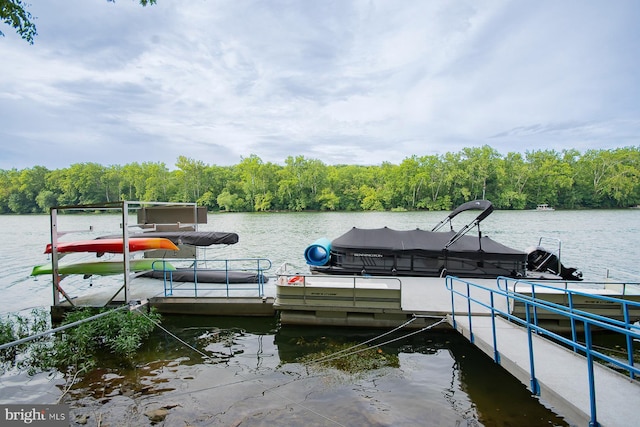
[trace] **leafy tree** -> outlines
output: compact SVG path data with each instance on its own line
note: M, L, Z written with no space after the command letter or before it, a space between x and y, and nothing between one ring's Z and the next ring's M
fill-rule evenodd
M27 9L28 4L20 0L0 0L0 18L5 24L9 25L26 41L32 45L34 41L34 38L37 34L37 30L33 21L35 18ZM138 0L142 6L152 5L156 3L156 0ZM4 32L0 31L0 36L4 36ZM115 3L115 0L107 0L107 1Z
M165 202L180 201L196 202L212 210L217 209L232 211L305 210L404 210L411 209L448 210L466 201L484 196L501 209L524 209L542 202L565 208L588 207L619 207L634 206L640 203L640 147L627 147L609 150L590 150L582 155L576 150L552 151L532 151L525 154L509 153L503 157L487 146L442 155L414 156L405 159L398 165L385 162L378 166L337 165L329 166L316 159L307 159L302 156L286 158L284 166L264 162L256 155L249 156L234 166L209 166L200 161L181 156L177 162L179 169L170 172L163 163L135 163L105 167L94 163L75 164L65 169L50 171L40 166L22 170L0 170L0 213L21 213L46 212L48 206L108 202L116 199Z
M13 181L12 188L9 200L9 206L12 211L18 213L35 213L41 211L35 198L46 185L46 180L49 170L41 166L36 166L30 169L24 169L18 173L13 175Z
M142 201L169 201L175 192L175 183L171 176L171 173L163 162L156 163L150 162L145 162L141 164L140 174L140 178L143 182L144 192L140 195Z
M243 204L244 206L244 201L235 194L231 194L226 188L217 198L217 202L220 207L229 212L234 211L242 210Z
M49 190L42 190L36 198L36 202L38 206L42 212L47 212L49 208L58 205L58 199L55 193Z
M486 145L481 147L463 148L461 155L461 162L460 166L465 170L467 178L465 185L465 193L472 199L486 199L488 193L490 194L492 189L488 188L489 183L496 181L495 171L497 170L496 166L501 156L496 150Z
M175 165L178 169L175 174L178 182L180 190L175 200L171 201L182 202L194 202L199 199L203 188L202 178L206 167L202 161L191 159L180 155Z
M531 176L527 183L528 199L528 206L533 207L540 203L547 203L551 205L558 205L560 192L573 186L574 181L572 175L570 166L562 160L560 154L554 150L543 150L545 151L526 152L526 157L531 169Z
M241 185L248 203L250 204L250 209L256 211L266 211L271 209L274 198L274 194L277 190L277 185L275 181L278 172L281 168L271 163L264 163L257 155L253 154L246 158L242 158L240 163L236 168L241 180Z
M378 211L384 210L384 206L379 193L375 188L366 185L362 185L360 189L360 194L362 195L362 199L361 206L363 210L367 210Z
M336 196L333 200L337 202L336 210L343 210L352 211L361 209L359 201L358 189L360 185L369 182L367 175L367 167L363 166L349 165L339 165L328 168L327 183L325 196L321 192L321 206L327 194L332 194Z
M530 165L524 159L520 153L508 153L501 163L500 173L501 177L495 200L496 207L503 209L525 209L527 202L527 197L525 191L526 186L531 174Z
M33 44L34 38L37 34L36 28L32 21L34 18L26 8L27 5L21 0L0 0L0 17L4 23L9 25L14 28L19 35L30 44ZM4 36L1 30L0 35Z
M323 186L326 167L320 160L308 160L301 156L294 157L290 156L285 161L285 167L278 172L280 179L279 181L278 194L285 208L290 210L299 211L305 210L309 208L313 209L318 207L316 198L319 193L319 188Z

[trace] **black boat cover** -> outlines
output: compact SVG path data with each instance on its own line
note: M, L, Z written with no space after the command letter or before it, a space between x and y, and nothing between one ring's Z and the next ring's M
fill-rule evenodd
M238 234L229 232L215 232L193 231L152 231L148 232L130 234L129 238L144 237L150 237L167 238L177 245L181 244L199 246L208 246L216 244L220 245L225 244L236 244L239 240ZM121 238L121 235L98 236L98 239L109 238Z
M174 282L195 282L196 280L201 283L228 283L232 284L245 283L265 283L269 281L268 277L258 273L237 271L231 271L204 269L182 268L178 268L174 271L165 272L161 271L149 271L139 275L142 277L171 280Z
M337 252L360 250L367 253L401 254L399 253L429 256L437 256L445 253L451 256L461 256L472 259L483 259L488 255L494 254L505 260L511 259L520 260L526 257L525 252L514 249L499 243L487 237L467 236L462 236L446 249L444 248L456 234L454 231L436 232L418 229L412 230L395 230L387 227L376 229L362 229L354 227L346 233L332 241L331 250Z

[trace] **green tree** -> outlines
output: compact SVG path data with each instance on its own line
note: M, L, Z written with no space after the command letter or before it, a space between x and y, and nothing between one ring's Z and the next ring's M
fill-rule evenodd
M34 18L27 9L27 5L21 0L0 0L0 17L4 23L9 25L14 28L19 35L30 44L33 44L34 38L37 34L36 26L32 21ZM4 33L0 31L0 35L4 37Z
M526 186L531 174L530 166L520 153L508 153L502 163L500 170L500 176L497 195L494 201L497 208L504 209L525 209L527 201L527 195L525 191Z
M493 196L495 192L495 188L488 188L489 185L496 183L496 175L497 165L502 156L494 149L486 145L481 147L463 148L461 155L462 155L460 165L464 170L467 177L465 185L465 192L468 196L469 200L482 199Z
M234 167L209 166L204 169L203 187L207 191L198 199L198 203L204 206L211 210L221 209L217 202L218 195L222 193L223 189L227 188L228 191L237 191L237 174Z
M285 160L285 167L278 171L279 178L278 195L284 207L289 210L300 211L308 209L318 209L319 205L317 197L320 194L319 190L324 187L326 180L326 165L320 161L313 159L309 160L301 156L294 157L290 156Z
M57 195L53 192L49 190L42 190L36 198L36 202L38 206L42 212L48 212L49 207L58 206L58 200Z
M26 41L32 45L34 41L34 38L37 34L37 30L33 21L35 18L26 8L30 5L20 0L0 0L0 19L6 24L14 28L19 35ZM143 6L151 5L155 4L157 0L139 0L140 4ZM0 36L4 36L4 32L0 31ZM115 3L115 0L107 0L107 1Z
M560 154L554 150L545 150L541 151L526 152L525 156L530 165L531 174L526 186L526 190L529 198L528 203L529 207L534 207L540 203L547 203L551 205L558 205L561 191L571 188L573 184L573 179L570 165L564 162Z
M202 180L206 166L202 161L191 159L184 156L179 156L175 166L179 169L174 173L179 184L180 190L176 196L175 202L194 202L199 199L203 189Z
M37 204L37 197L41 190L46 187L46 181L47 177L50 172L48 169L42 166L36 166L30 169L23 169L18 176L18 181L17 192L19 195L13 201L21 200L20 206L14 205L16 213L34 213L41 212L41 208Z
M231 194L228 190L224 189L217 197L217 204L223 209L228 212L242 210L244 205L244 201L236 194Z
M139 170L140 178L143 183L144 192L141 195L141 200L146 201L156 201L167 202L172 199L176 191L176 185L172 178L171 173L163 162L154 163L152 162L143 162Z
M384 205L379 193L375 188L366 185L362 185L359 191L361 195L361 208L364 210L379 211L384 210Z
M275 180L280 167L271 163L264 163L257 155L253 154L246 158L242 158L240 164L235 167L241 180L241 185L244 192L246 201L249 203L251 211L266 211L271 209L274 198L274 194L277 190L277 184Z

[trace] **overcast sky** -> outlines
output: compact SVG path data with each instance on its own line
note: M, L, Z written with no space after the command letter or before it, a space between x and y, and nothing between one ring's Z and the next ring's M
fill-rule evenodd
M33 46L22 40L11 27L1 23L0 52L0 169L29 168L38 165L56 169L83 162L123 165L134 162L163 162L171 170L181 155L212 165L233 165L252 154L281 165L287 157L301 155L330 164L363 164L400 163L405 157L458 152L463 148L489 145L502 154L541 149L603 149L640 145L640 1L550 0L508 1L456 0L332 0L158 0L158 5L142 8L136 0L29 0L39 33Z

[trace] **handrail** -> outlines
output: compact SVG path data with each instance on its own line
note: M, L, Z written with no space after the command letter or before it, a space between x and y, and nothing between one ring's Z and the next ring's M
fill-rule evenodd
M609 323L628 330L636 330L640 332L640 324L633 323L630 314L631 307L640 310L640 301L634 301L617 298L604 295L598 295L568 288L569 282L565 282L565 288L558 288L547 284L523 280L501 277L496 280L498 288L512 295L517 293L516 286L520 284L531 286L531 296L519 294L532 301L540 301L547 305L558 309L565 310L594 320L594 326L601 326L601 322ZM574 307L574 296L581 296L596 299L602 301L620 305L624 321L600 315L590 312L578 309ZM536 288L559 290L563 291L567 297L568 306L562 305L548 301L536 299ZM625 337L627 349L627 359L629 365L633 365L633 339L628 333ZM570 318L572 340L577 342L577 332L576 319ZM533 322L537 325L537 307L534 306L533 315ZM582 285L589 284L601 284L598 282L581 282ZM630 372L631 379L635 377L634 372ZM572 345L574 351L577 351L576 345ZM509 296L507 296L507 305L508 307ZM504 282L504 288L500 286ZM623 286L628 285L624 282ZM511 286L508 283L513 282Z
M633 361L633 340L640 340L640 329L630 323L627 310L625 310L625 322L617 321L573 308L538 299L533 296L522 295L510 290L507 285L509 280L515 280L502 277L497 279L497 283L505 283L505 289L499 288L490 288L448 275L445 282L446 288L451 292L452 320L454 328L456 328L455 294L467 300L468 317L470 341L474 343L471 306L472 302L490 310L492 325L494 356L495 363L500 363L500 355L498 348L495 318L500 316L527 328L530 371L530 382L532 392L539 396L540 389L535 372L535 361L532 337L534 333L552 338L557 341L573 348L576 352L580 351L586 356L587 362L591 415L591 425L598 425L596 409L594 371L594 361L598 359L612 364L623 370L628 371L632 380L640 373ZM584 324L585 344L578 342L574 333L570 339L550 331L542 327L537 323L537 319L531 319L531 310L542 309L570 319L573 325L577 322ZM592 338L592 331L593 327L624 335L627 339L627 363L600 352L593 347ZM494 303L494 295L500 296L524 304L526 316L525 320L506 311L497 308ZM536 286L552 288L561 292L566 292L571 300L572 295L583 294L593 298L614 301L623 305L628 304L635 307L640 307L640 303L609 297L590 294L531 282L526 282ZM490 297L490 304L472 297L470 292L472 288L480 289L489 293ZM456 282L464 285L465 291L455 289Z
M333 276L320 276L311 274L287 272L287 262L276 270L279 285L290 285L302 287L302 300L307 304L307 288L313 287L313 284L307 284L307 280L310 276L315 279L321 277L330 281ZM375 282L383 283L397 282L397 288L389 288L392 290L399 290L402 294L402 283L401 279L397 277L381 276L354 276L341 276L339 281L345 281L351 278L352 286L348 289L352 289L352 301L354 308L358 300L356 290L361 289L368 289L366 285L358 284L364 282L370 283Z
M538 247L542 247L543 240L554 240L557 244L557 251L555 254L550 251L546 259L542 262L540 264L541 267L552 257L555 255L558 261L558 269L557 274L561 276L562 270L562 242L559 238L540 236L538 243Z
M188 268L193 270L194 275L193 288L180 288L194 291L194 296L198 298L198 291L207 290L225 290L228 298L230 295L230 291L249 290L255 289L254 287L234 286L230 287L230 273L237 272L253 272L257 275L256 288L259 296L264 296L265 272L272 268L271 260L264 258L211 259L195 259L191 258L179 259L172 258L167 260L159 260L151 264L155 271L159 271L163 273L164 290L165 296L169 296L173 295L173 270L165 268L165 263L169 262L173 265L182 261L192 263ZM199 268L204 263L205 265L210 263L223 265L219 268L204 267L209 271L225 272L225 282L217 283L211 283L208 285L220 285L216 287L203 287L197 279ZM162 263L162 268L156 268L156 262Z

